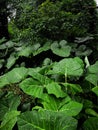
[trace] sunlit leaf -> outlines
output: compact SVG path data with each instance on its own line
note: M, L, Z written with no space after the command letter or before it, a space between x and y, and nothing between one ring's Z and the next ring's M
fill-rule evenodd
M98 96L98 86L97 86L93 88L92 87L92 91Z
M27 82L24 83L23 81L20 85L20 88L27 94L37 98L42 98L44 96L43 89L44 89L43 86L39 85L32 85L24 84Z
M49 84L45 86L48 92L48 94L54 94L57 98L61 97L65 97L66 95L61 89L61 87L58 83L54 82L50 83Z
M82 104L72 100L68 97L67 97L63 99L57 99L51 96L48 96L48 100L46 101L44 101L42 102L44 109L48 110L62 113L66 115L67 116L75 116L79 114L79 113L82 109L83 105Z
M63 105L59 110L61 112L65 114L66 115L71 116L75 116L79 114L79 113L82 109L83 105L82 104L75 101L70 101L70 102Z
M55 64L54 63L53 69L48 72L48 74L62 74L66 76L81 76L83 73L83 68L79 62L78 63L77 59L73 58L67 58L65 59L64 59L59 62Z

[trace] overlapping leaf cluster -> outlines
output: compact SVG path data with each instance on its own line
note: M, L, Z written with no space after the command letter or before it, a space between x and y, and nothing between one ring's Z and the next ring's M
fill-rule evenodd
M31 1L32 0L18 1L9 0L15 2L12 6L17 10L16 18L12 20L9 24L9 32L13 39L9 41L5 40L4 38L0 40L0 68L1 72L0 77L0 130L15 130L13 129L22 130L82 130L97 130L98 126L98 60L98 46L97 42L98 38L96 26L97 23L95 17L96 14L94 1L89 0L85 1L84 0L77 2L76 0L52 1L48 1L42 2L42 4L38 6L34 0L33 5ZM91 28L92 22L94 25L92 29Z

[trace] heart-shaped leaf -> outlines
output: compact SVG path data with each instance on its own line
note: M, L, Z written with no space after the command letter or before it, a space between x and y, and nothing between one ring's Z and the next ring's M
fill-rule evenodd
M69 56L71 51L71 47L69 45L65 45L67 44L65 40L62 40L60 43L56 42L55 42L51 45L51 49L53 53L59 56L64 57L68 57Z

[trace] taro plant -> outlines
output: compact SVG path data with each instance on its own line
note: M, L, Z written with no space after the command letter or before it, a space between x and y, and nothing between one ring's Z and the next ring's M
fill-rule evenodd
M96 44L98 40L97 29L97 13L95 9L96 5L94 1L86 0L88 1L65 0L67 1L51 1L47 0L38 6L36 5L38 1L31 2L31 0L27 3L27 1L17 1L9 0L12 2L11 7L13 7L17 10L15 18L11 19L10 23L8 25L10 34L13 39L8 41L3 38L0 41L0 71L1 69L0 78L0 130L57 130L98 130L98 63L98 45Z
M85 130L89 128L90 129L97 129L97 124L93 121L97 120L98 114L96 110L98 109L97 106L97 102L93 101L93 98L97 98L98 95L97 90L97 84L95 84L97 79L94 78L94 82L87 77L92 74L97 78L97 70L96 72L97 65L97 61L94 65L90 65L87 69L85 66L83 61L78 57L74 57L76 58L67 58L63 59L58 62L52 63L48 65L40 67L32 68L19 67L15 68L1 76L0 77L0 92L1 90L0 99L1 97L0 104L0 111L1 119L0 117L1 124L0 129L2 130L6 130L6 129L10 130L16 128L20 130L25 129L35 129L40 130L38 129L52 130L50 129L58 130L62 129L67 130L73 130L80 129L79 124L80 126L79 121L81 123L81 127ZM90 125L91 121L94 126L94 127ZM88 91L86 92L87 87ZM82 81L81 83L81 79L82 77Z

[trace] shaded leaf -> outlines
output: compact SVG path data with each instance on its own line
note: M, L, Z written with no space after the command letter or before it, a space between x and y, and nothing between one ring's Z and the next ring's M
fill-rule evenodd
M96 61L96 63L88 67L88 69L89 73L93 73L98 74L98 61Z
M12 130L12 129L17 121L17 116L21 113L18 111L13 110L8 112L7 112L4 117L0 127L0 130Z
M56 42L55 42L51 45L51 49L53 53L59 56L64 57L68 57L70 55L71 47L68 45L66 45L66 41L64 40L63 39L60 43Z
M50 42L48 42L41 47L34 51L33 52L34 57L35 56L39 54L44 51L46 51L50 49Z
M76 37L76 38L75 42L79 43L83 43L89 40L95 39L91 36L87 36L85 37L80 38L82 37Z
M70 94L74 94L73 95L77 93L83 92L83 91L80 85L76 84L66 83L61 84L65 86L65 88L66 92Z
M88 73L86 77L84 78L91 83L96 86L98 85L98 60L96 63L88 67Z
M3 66L5 61L3 60L5 59L0 59L0 70Z
M24 47L21 49L22 50L18 52L18 56L23 56L27 57L32 53L33 49L33 47L31 46L27 46L29 47Z
M92 50L88 48L86 48L86 45L83 45L79 46L79 47L76 52L76 56L89 56L92 52Z
M11 54L9 58L8 57L6 67L9 69L14 65L17 59L16 57Z
M94 110L90 108L87 108L85 111L85 113L89 115L98 117L98 113Z
M20 103L20 99L19 96L12 94L11 94L7 95L7 96L2 98L1 100L0 98L0 121L1 121L6 113L7 112L13 110L17 110L17 106L18 107Z
M15 43L11 41L7 41L9 42L6 42L6 46L7 48L11 48L14 47Z
M98 76L95 74L87 74L89 75L84 78L91 83L96 86L98 85Z
M98 117L91 117L85 121L83 125L83 130L97 130L98 128Z

